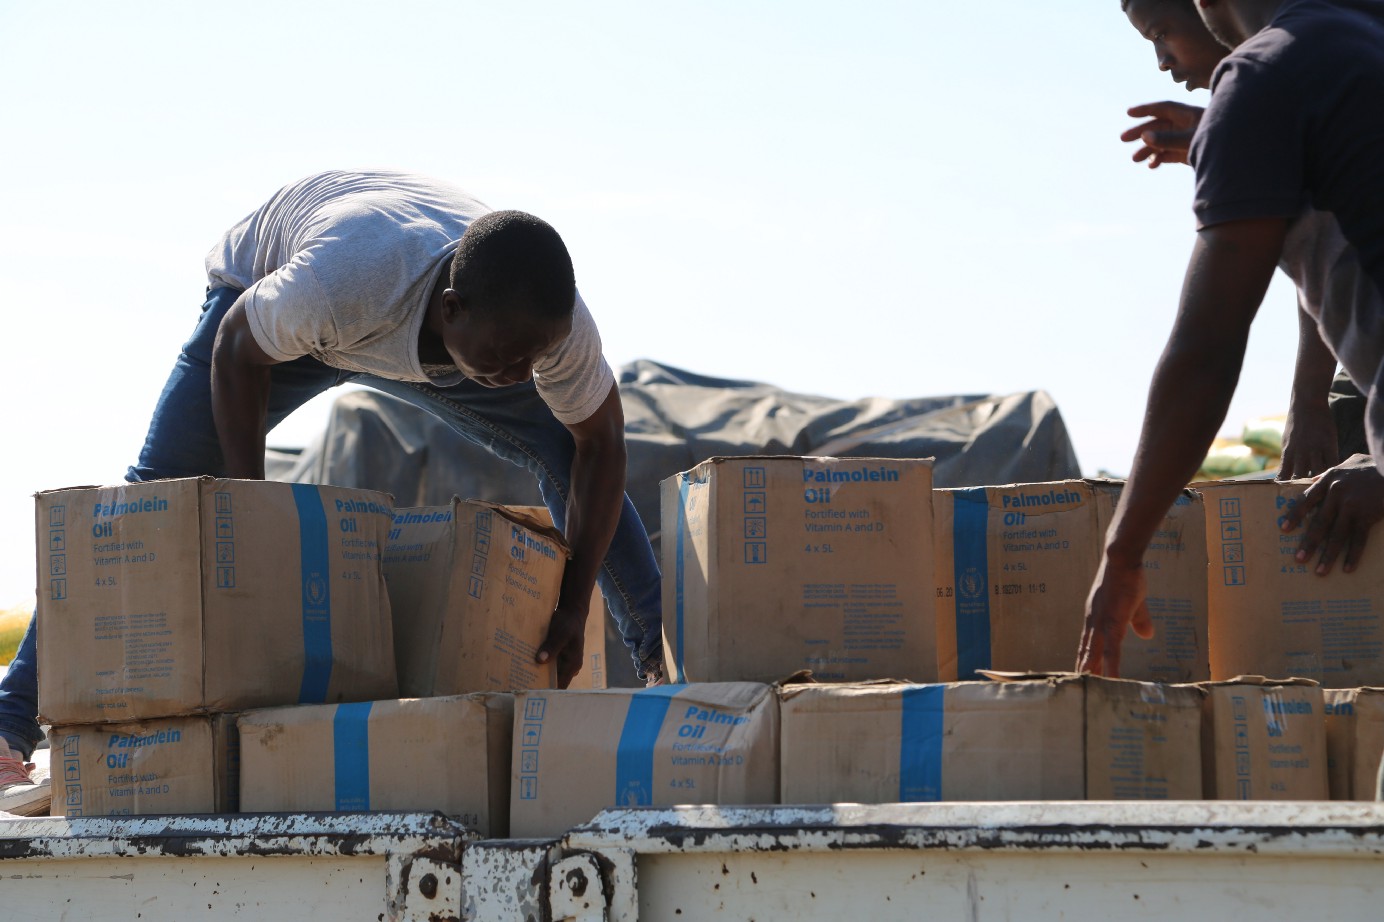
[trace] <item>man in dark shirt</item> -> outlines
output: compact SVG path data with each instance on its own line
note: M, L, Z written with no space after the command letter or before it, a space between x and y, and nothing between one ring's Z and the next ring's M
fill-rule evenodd
M1200 16L1220 42L1235 49L1214 72L1212 101L1192 143L1189 159L1197 173L1195 209L1199 227L1174 328L1154 376L1135 462L1107 537L1101 568L1089 598L1077 668L1118 675L1120 642L1128 625L1144 635L1152 628L1144 598L1143 555L1159 521L1199 464L1222 421L1236 386L1251 323L1282 253L1289 221L1305 204L1335 214L1367 277L1384 293L1384 67L1384 1L1367 0L1198 0ZM1379 310L1353 310L1317 319L1323 336L1354 380L1370 393L1369 436L1376 463L1384 461L1384 320ZM1344 560L1345 570L1355 569L1363 539ZM1320 566L1329 567L1338 549L1328 544Z

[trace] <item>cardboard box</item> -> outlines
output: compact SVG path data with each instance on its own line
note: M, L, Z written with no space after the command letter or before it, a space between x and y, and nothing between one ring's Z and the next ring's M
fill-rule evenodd
M1233 681L1202 683L1207 692L1203 722L1204 794L1207 799L1238 800L1325 800L1329 798L1323 692L1315 683L1304 679L1270 680L1255 676L1242 676Z
M606 637L605 628L607 619L611 618L598 583L593 589L584 638L583 666L568 687L574 690L594 690L608 688L608 668L606 662ZM545 506L512 506L511 508L535 519L547 527L553 527L551 515Z
M483 694L257 710L242 714L239 721L242 751L241 804L245 812L387 811L442 812L461 820L485 836L502 837L507 834L510 740L513 723L513 698L505 693Z
M1100 563L1104 539L1122 484L1116 481L1074 481L938 490L935 497L938 650L940 679L974 679L986 671L1060 672L1075 664L1087 598ZM1121 676L1144 681L1181 682L1207 679L1205 535L1198 497L1189 491L1172 506L1148 552L1146 570L1156 635L1148 642L1127 633L1122 649Z
M526 691L516 695L512 768L511 835L518 837L554 837L592 818L603 809L624 806L695 804L776 804L778 789L778 702L770 686L752 683L710 683L583 692L563 691Z
M1310 482L1248 481L1198 485L1204 496L1210 551L1210 653L1212 678L1219 681L1242 673L1313 678L1325 687L1341 688L1384 685L1384 541L1370 541L1355 573L1343 573L1339 563L1324 577L1314 573L1315 561L1298 563L1295 557L1304 529L1283 534L1279 524Z
M781 799L785 803L1120 799L1198 799L1201 793L1200 721L1202 693L1198 688L1066 675L1006 681L921 685L889 683L845 685L790 685L781 690Z
M54 728L49 732L53 797L51 815L63 817L238 812L239 754L234 715L226 714L209 717L183 717L124 724L105 724Z
M397 509L383 560L393 614L395 650L401 694L412 697L555 687L556 665L535 663L536 653L545 636L557 601L569 550L559 531L524 510L457 498L448 506Z
M1377 778L1384 753L1384 688L1359 688L1355 689L1323 689L1330 795L1332 800L1376 801Z
M299 702L358 700L397 694L389 606L379 559L392 515L389 496L372 492L302 484L193 478L106 487L48 491L37 495L39 564L38 629L39 710L45 722L55 725L112 722Z
M805 668L825 680L904 679L927 681L935 678L936 644L932 552L931 461L858 458L714 458L662 483L664 659L674 681L776 680Z

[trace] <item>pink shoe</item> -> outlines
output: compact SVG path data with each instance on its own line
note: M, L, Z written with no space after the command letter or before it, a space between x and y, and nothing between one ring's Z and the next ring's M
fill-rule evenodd
M33 774L35 766L12 756L0 756L0 811L22 816L45 815L50 808L51 796L50 780L46 777L36 780Z

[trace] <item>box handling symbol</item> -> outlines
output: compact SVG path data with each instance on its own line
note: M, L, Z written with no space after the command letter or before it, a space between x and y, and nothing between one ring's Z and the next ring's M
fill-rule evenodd
M521 773L535 774L538 770L538 750L530 749L521 750Z
M767 544L764 542L745 542L745 564L765 564L767 561Z
M1240 515L1240 502L1238 498L1225 498L1220 501L1220 518L1238 518Z
M1241 779L1237 781L1237 799L1242 800L1247 800L1251 799L1251 793L1250 782L1246 779Z
M62 527L65 523L65 506L59 505L50 508L50 518L49 525L55 527Z
M766 483L765 467L746 467L743 473L743 486L747 488L763 488Z
M66 560L65 555L52 555L50 561L50 576L63 576L66 572Z
M520 799L525 800L534 800L537 796L537 782L538 780L536 776L521 776L520 781Z
M66 759L64 762L64 780L70 782L75 782L80 780L80 761L76 759Z
M744 512L748 514L764 514L766 507L766 494L763 492L746 492L744 496Z
M521 740L521 747L538 747L541 737L541 725L537 724L525 724L522 731Z
M52 579L50 583L50 598L55 601L66 599L66 582L64 578Z
M526 701L525 707L524 718L531 721L541 721L544 716L546 705L546 699L542 698L531 698Z
M484 580L476 576L471 576L469 580L468 593L472 598L482 598L484 587Z
M1241 522L1238 520L1226 520L1221 523L1221 538L1223 542L1226 541L1237 542L1243 539Z
M1246 584L1245 569L1243 566L1230 566L1224 568L1224 585L1229 586L1242 586Z
M79 755L79 745L80 737L76 735L68 735L63 742L63 751L65 756L75 756Z
M1242 543L1232 543L1223 545L1223 562L1228 563L1241 563L1244 559L1244 547Z
M747 517L745 520L745 538L762 538L766 536L767 528L767 521L765 517L760 516L758 517Z
M221 514L230 514L232 511L231 494L226 492L217 492L215 495L215 512Z
M49 548L50 552L60 552L65 551L65 532L61 530L50 531L49 544Z
M215 537L218 539L230 539L234 538L233 527L233 519L228 516L217 516L214 523Z

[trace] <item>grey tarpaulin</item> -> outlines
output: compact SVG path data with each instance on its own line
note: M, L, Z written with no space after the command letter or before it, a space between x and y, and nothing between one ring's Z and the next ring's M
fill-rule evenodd
M618 376L625 416L629 457L627 490L651 534L659 529L658 483L712 455L775 454L935 458L935 484L948 487L1040 481L1080 477L1077 459L1056 403L1042 390L1004 396L968 395L905 399L867 398L853 401L792 393L765 383L712 378L642 359L621 369ZM467 442L430 414L375 391L349 391L336 400L326 430L298 456L270 453L270 478L389 491L399 506L443 504L455 495L504 503L537 504L541 501L532 475ZM607 659L611 665L629 660L620 654Z

